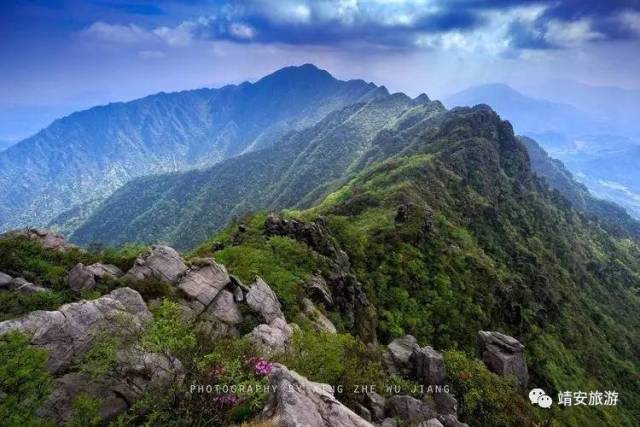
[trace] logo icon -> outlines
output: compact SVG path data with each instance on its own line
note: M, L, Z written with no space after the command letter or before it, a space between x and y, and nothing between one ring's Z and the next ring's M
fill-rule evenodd
M552 398L546 394L544 390L539 388L533 388L529 393L529 398L532 404L540 406L542 408L550 408L552 404Z

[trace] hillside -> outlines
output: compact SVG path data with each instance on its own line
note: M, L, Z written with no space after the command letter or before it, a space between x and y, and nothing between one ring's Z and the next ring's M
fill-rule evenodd
M554 158L561 160L572 173L598 197L618 204L626 209L628 213L636 218L640 215L639 199L640 181L634 166L640 157L637 126L630 117L636 108L632 101L637 98L637 92L611 88L595 88L564 81L565 87L560 83L554 84L557 89L555 94L541 89L541 93L551 99L571 101L571 104L551 101L525 95L504 84L494 84L474 86L444 99L447 106L470 106L482 103L490 105L504 118L510 121L520 134L534 139Z
M288 135L270 148L249 153L223 162L208 169L178 174L141 178L126 185L100 206L96 213L73 234L72 241L84 244L99 242L111 245L118 245L128 241L143 242L165 241L182 248L192 247L227 224L231 219L252 211L269 208L273 209L308 205L326 193L328 186L349 176L351 167L390 132L400 133L414 129L428 128L445 111L439 102L432 102L425 96L412 99L402 94L394 94L364 103L357 103L330 114L315 126Z
M96 204L133 178L159 173L180 171L211 165L238 154L267 146L291 130L310 126L332 111L352 103L386 95L386 89L360 81L343 82L335 79L328 73L309 64L299 67L288 67L263 78L254 84L247 83L215 89L201 89L168 94L162 93L130 102L111 104L72 114L56 121L45 129L0 153L0 231L27 225L34 226L45 225L62 213L76 208L81 211ZM72 228L73 219L67 218L62 227Z
M287 211L292 230L308 228L294 225L296 220L324 228L347 254L356 276L377 312L377 337L384 343L404 334L411 334L437 348L460 349L471 355L476 353L476 331L489 328L503 331L525 344L531 385L541 387L553 396L564 390L616 390L625 397L625 403L615 408L598 407L583 411L556 407L543 418L552 425L636 425L640 421L638 383L640 364L638 357L640 252L637 241L610 235L595 221L573 209L567 200L533 175L525 146L514 137L511 126L486 107L450 111L437 130L409 140L402 155L372 165L310 210ZM241 277L272 272L271 279L281 296L300 293L295 281L285 281L280 269L292 268L286 258L279 258L271 220L258 216L245 218L197 248L196 255L212 254ZM525 425L513 418L504 424L494 415L483 425ZM315 247L304 232L286 234Z

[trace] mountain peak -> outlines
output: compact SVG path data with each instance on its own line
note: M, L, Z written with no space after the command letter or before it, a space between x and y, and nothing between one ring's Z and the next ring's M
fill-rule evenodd
M335 81L336 79L327 71L319 68L313 64L307 63L299 66L288 66L280 69L260 79L257 83L280 81L301 80L314 82L329 81Z

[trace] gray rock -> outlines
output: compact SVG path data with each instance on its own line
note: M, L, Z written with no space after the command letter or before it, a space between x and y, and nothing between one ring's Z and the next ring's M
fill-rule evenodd
M91 301L81 301L61 306L58 311L35 311L21 318L0 322L0 334L15 331L19 331L32 335L31 344L38 347L47 349L50 354L48 365L49 370L54 373L62 371L70 367L76 358L82 355L92 346L98 334L107 334L111 331L118 332L126 327L133 331L144 328L145 323L151 320L151 315L140 295L134 290L127 288L119 288L106 295Z
M260 277L256 277L256 281L251 285L246 296L246 301L249 306L263 317L266 323L270 323L277 318L284 319L280 304L274 292Z
M386 418L381 422L380 427L397 427L398 425L396 419L392 418Z
M25 229L13 230L0 235L0 240L6 238L23 237L28 239L37 241L46 249L50 249L62 252L78 247L66 241L66 239L61 235L48 230L36 228L23 228Z
M30 293L49 292L50 290L46 288L38 286L20 277L16 278L12 278L8 275L0 272L0 289L9 290L21 293Z
M206 258L197 260L198 265L189 269L179 281L178 287L190 300L194 300L201 304L203 310L212 303L220 291L224 289L230 281L229 276L225 267L217 263L211 258Z
M453 415L457 414L458 407L458 403L454 396L447 392L443 392L439 393L433 393L433 399L436 406L436 410L439 414L446 415L453 414Z
M438 419L444 427L469 427L468 424L460 422L457 418L456 415L451 414L449 415L440 415L437 417Z
M333 300L331 292L326 282L322 276L316 274L312 275L305 287L307 295L315 302L325 304L325 306L329 307L333 304Z
M409 423L419 423L435 417L436 413L424 403L417 399L407 395L396 395L387 399L386 408L386 413L393 417L397 417Z
M386 399L378 393L374 392L367 392L365 395L365 404L370 410L371 415L373 420L377 422L381 422L385 417L385 413Z
M226 290L221 290L207 309L207 312L222 322L233 325L238 324L242 322L242 315L235 301L232 293Z
M9 275L5 273L1 272L0 273L0 289L3 289L8 287L13 278Z
M58 424L65 424L71 419L74 399L81 393L87 393L91 398L100 400L100 421L105 424L121 413L127 410L130 405L145 392L156 390L161 393L169 387L179 386L184 378L184 370L179 360L161 354L146 352L139 349L129 349L119 352L113 374L97 378L91 378L80 372L73 372L56 379L53 390L38 413L42 416L53 420Z
M494 331L479 331L479 346L483 361L488 369L500 375L514 375L522 387L526 387L528 383L528 370L524 354L524 345L514 338L510 336Z
M447 377L443 356L431 347L426 345L426 347L414 349L414 351L411 357L415 367L415 372L416 378L422 385L439 385L444 383Z
M302 308L303 312L307 318L311 321L316 329L317 331L334 334L338 332L333 324L307 297L302 300Z
M432 418L432 419L426 421L419 424L419 427L444 427L440 421L436 418Z
M138 257L134 265L126 274L123 278L131 280L141 280L149 278L153 278L170 283L174 283L187 269L187 267L177 251L170 247L161 245L154 245L148 252Z
M81 263L77 263L69 272L67 281L70 288L75 291L80 291L93 289L98 281L108 277L115 279L122 276L123 272L116 266L97 263L87 266Z
M369 422L373 421L372 420L370 411L363 405L358 403L354 403L354 410L360 417Z
M406 335L395 339L387 346L388 350L384 356L384 360L387 367L391 373L405 376L409 376L413 374L414 368L412 360L412 356L415 350L419 348L416 338L410 335Z
M293 336L293 328L287 324L285 320L281 318L276 318L269 324L260 324L253 329L249 335L251 342L261 350L264 354L269 355L281 354L285 352Z
M335 398L328 385L312 382L279 364L275 364L270 379L270 384L275 391L271 394L263 412L263 417L273 420L280 426L285 427L315 426L338 427L372 427L370 423L359 416Z

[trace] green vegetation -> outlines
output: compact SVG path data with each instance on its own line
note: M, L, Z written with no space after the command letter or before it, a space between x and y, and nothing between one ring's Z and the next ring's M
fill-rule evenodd
M2 424L9 427L38 426L50 425L36 416L36 411L44 401L51 389L53 380L46 368L48 355L45 350L32 348L29 344L29 338L21 334L15 333L10 333L0 337L0 396L0 417Z

